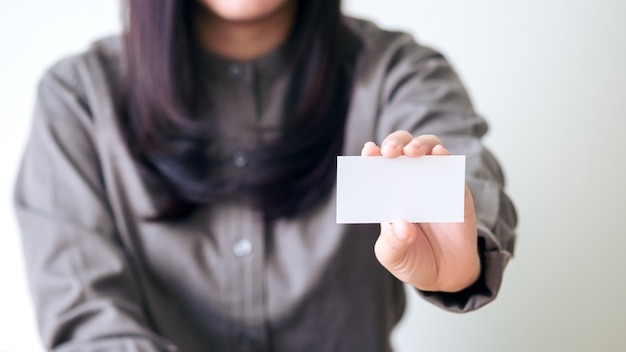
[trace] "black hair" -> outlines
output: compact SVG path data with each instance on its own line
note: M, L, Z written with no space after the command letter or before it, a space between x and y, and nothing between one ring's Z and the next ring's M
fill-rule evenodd
M158 212L150 217L154 220L176 220L189 216L197 206L211 203L234 192L246 194L268 220L296 216L313 207L331 190L335 182L336 158L341 152L350 93L354 40L342 19L340 0L298 1L293 29L288 41L291 48L289 57L294 71L284 109L284 122L277 140L256 150L248 169L251 179L210 182L212 160L207 155L207 127L199 121L204 91L198 68L201 63L198 44L193 25L194 0L127 0L125 43L128 72L126 79L127 99L120 120L126 142L146 182L158 184L167 191L166 201L158 205Z

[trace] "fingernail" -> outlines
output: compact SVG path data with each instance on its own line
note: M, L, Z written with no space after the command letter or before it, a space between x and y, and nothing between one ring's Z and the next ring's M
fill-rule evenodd
M401 231L396 231L395 227L394 229L394 233L395 235L398 239L403 241L407 239L408 237L406 233L407 232Z
M418 140L414 140L410 143L414 148L418 149L422 148L423 144L423 143Z
M392 140L385 142L385 144L384 145L389 148L396 148L398 147L398 143L396 141Z
M413 152L419 152L421 148L421 144L417 144L411 143L404 148L409 149Z

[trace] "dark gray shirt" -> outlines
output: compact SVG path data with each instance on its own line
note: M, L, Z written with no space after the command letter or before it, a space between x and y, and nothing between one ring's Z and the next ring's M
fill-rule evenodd
M265 226L261 215L242 198L228 200L201 208L182 223L148 222L145 216L154 212L155 197L139 175L124 144L115 114L122 72L120 37L96 42L86 53L62 60L46 73L40 84L32 131L16 186L15 205L23 236L27 268L44 345L62 351L314 351L390 351L389 335L405 308L404 286L379 265L373 254L373 245L379 233L379 225L336 225L334 190L317 208L293 220L279 220L272 226ZM487 128L484 120L475 114L463 86L448 63L438 52L418 44L407 34L382 30L370 23L350 19L350 24L362 42L355 70L355 82L345 133L344 155L358 155L365 141L380 141L392 131L403 129L415 134L436 133L452 153L467 155L467 180L475 200L483 273L476 284L459 293L416 292L442 308L459 312L474 310L495 298L514 245L515 209L503 191L503 177L498 163L479 141ZM209 91L216 132L213 156L222 156L224 173L245 172L248 150L271 138L278 127L290 72L278 51L251 62L232 62L207 55L207 71L215 84Z

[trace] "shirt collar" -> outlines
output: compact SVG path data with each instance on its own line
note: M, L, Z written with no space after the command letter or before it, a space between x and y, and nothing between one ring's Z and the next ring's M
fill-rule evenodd
M267 53L255 59L243 61L232 60L205 49L201 50L201 63L205 74L212 80L244 80L249 81L253 79L253 76L263 76L269 78L273 78L285 69L288 62L289 45L287 45L288 40L278 47Z

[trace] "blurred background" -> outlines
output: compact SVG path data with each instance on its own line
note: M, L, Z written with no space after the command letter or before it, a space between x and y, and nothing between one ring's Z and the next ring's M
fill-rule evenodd
M626 293L626 135L626 0L537 0L515 1L477 0L343 0L346 13L373 20L384 27L410 31L418 41L441 50L454 65L471 94L478 112L486 117L492 127L485 141L502 163L507 177L508 191L518 207L520 219L517 253L507 270L498 300L479 310L468 314L448 313L426 303L412 293L405 317L392 336L396 351L626 351L626 306L622 301ZM22 262L20 240L11 204L13 182L30 125L36 85L43 71L59 58L84 50L93 39L121 31L119 1L43 0L17 1L1 0L0 5L0 147L0 314L0 351L41 351Z

